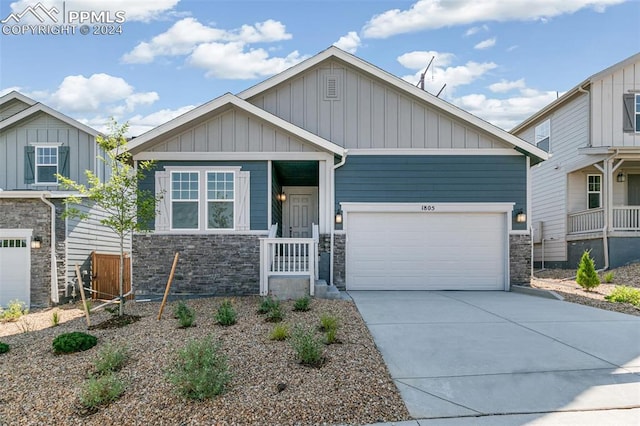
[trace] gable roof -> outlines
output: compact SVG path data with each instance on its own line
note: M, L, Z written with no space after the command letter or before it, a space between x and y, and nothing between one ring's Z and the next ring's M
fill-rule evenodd
M40 112L50 115L69 125L77 128L95 137L100 133L98 131L43 104L35 101L15 91L13 91L0 98L0 105L15 99L19 100L30 105L29 107L1 121L0 122L0 131L11 126Z
M165 135L170 132L177 131L187 127L192 121L205 115L215 111L220 111L229 106L234 106L248 113L264 120L283 130L288 133L298 137L316 146L321 149L343 157L345 149L329 141L303 129L267 112L244 100L230 93L227 93L219 97L179 116L147 132L129 142L128 149L134 155L140 152L144 151L145 147L152 144L159 137Z
M361 71L384 81L402 92L408 93L430 105L434 108L454 116L511 145L516 149L524 154L532 157L538 161L547 160L548 153L470 113L459 108L367 62L334 46L332 46L318 54L254 86L237 94L240 99L248 99L266 91L291 78L325 61L333 58L338 59Z
M565 103L572 99L581 92L586 91L594 81L598 80L630 64L640 61L640 52L639 52L609 67L590 76L555 100L538 111L510 130L509 133L515 134L523 130L542 118L555 110Z

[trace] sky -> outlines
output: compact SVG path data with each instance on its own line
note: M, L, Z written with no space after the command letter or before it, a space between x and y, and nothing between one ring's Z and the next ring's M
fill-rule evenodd
M233 1L209 0L21 0L13 2L0 0L0 97L14 89L100 131L106 131L110 117L130 125L129 136L136 136L227 92L238 93L334 45L416 85L432 58L434 59L425 75L425 89L441 98L507 131L586 78L640 51L640 0L335 0Z

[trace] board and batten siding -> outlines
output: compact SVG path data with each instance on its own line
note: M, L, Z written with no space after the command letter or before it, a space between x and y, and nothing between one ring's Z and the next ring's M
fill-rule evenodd
M83 269L88 270L88 262L92 251L103 253L120 254L120 241L118 235L111 229L100 223L100 220L107 217L107 213L103 210L89 202L76 206L81 212L88 215L87 219L67 218L66 223L67 265L66 276L67 282L74 282L76 277L75 266L77 264ZM125 239L125 252L131 253L131 236Z
M567 261L566 245L567 215L573 202L567 198L567 188L569 181L568 173L578 161L584 161L584 157L578 154L578 149L587 146L589 142L589 96L585 94L579 94L550 114L515 135L530 143L534 143L535 126L550 118L550 158L531 168L532 214L532 224L542 222L544 245L545 261ZM534 261L541 261L542 245L537 243L534 247Z
M429 107L425 102L406 93L402 93L385 82L367 75L348 65L336 60L328 60L292 79L286 81L265 92L246 100L257 106L306 130L348 149L407 148L441 148L445 149L466 148L512 148L494 138L481 132L457 119ZM328 76L337 78L337 97L330 99L324 94Z
M250 172L250 230L257 230L261 231L268 230L267 220L268 216L267 214L268 204L267 200L268 188L272 183L268 182L267 161L226 161L222 162L210 161L158 161L155 165L154 170L147 172L144 179L139 184L140 189L149 191L155 195L155 171L160 170L164 170L166 166L175 168L184 167L186 171L191 167L240 167L242 171L246 171ZM152 223L147 226L152 230L154 229L154 224Z
M261 119L240 110L233 108L214 116L165 141L159 143L150 148L150 152L313 152L318 151L309 144L291 136L275 126Z
M4 190L24 190L28 189L45 190L61 190L57 185L38 185L25 183L25 147L33 143L51 143L56 145L69 147L69 177L78 183L86 184L85 169L94 170L96 159L96 145L94 137L81 130L45 113L41 112L36 114L30 119L9 127L0 133L0 158L2 162L0 166L0 187Z
M17 99L13 99L5 104L0 106L0 121L1 121L14 115L30 107L28 104Z
M623 95L640 89L640 61L632 63L614 70L614 71L599 78L592 80L590 90L592 98L592 120L591 129L593 146L634 147L640 147L640 133L623 132Z
M525 156L448 156L385 156L353 155L347 157L346 164L336 170L336 204L343 202L417 202L421 203L436 202L514 202L514 211L526 211L527 169ZM513 220L513 229L525 230L527 225L517 223Z

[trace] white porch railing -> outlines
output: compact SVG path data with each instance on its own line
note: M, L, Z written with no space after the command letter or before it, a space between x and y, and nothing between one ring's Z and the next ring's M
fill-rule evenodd
M613 229L617 231L640 231L640 206L619 206L613 208L612 221Z
M260 238L260 257L261 261L260 272L260 294L264 296L268 295L269 291L268 284L270 276L303 275L308 275L310 283L310 295L313 296L314 292L315 281L318 276L318 245L319 239L318 226L313 223L313 238L276 238L277 228L277 224L270 227L269 238Z
M568 233L582 233L602 230L604 223L604 211L603 207L598 209L591 209L568 214Z
M568 214L568 234L574 234L601 231L604 226L604 208L592 209ZM613 208L611 219L611 229L614 231L640 231L640 206L617 206Z

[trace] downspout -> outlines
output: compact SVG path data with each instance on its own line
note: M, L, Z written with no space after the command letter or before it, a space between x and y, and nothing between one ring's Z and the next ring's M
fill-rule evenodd
M331 191L330 189L331 197L331 223L330 246L330 266L329 285L333 285L334 263L334 244L335 236L334 238L335 230L335 172L338 168L343 166L345 164L347 157L348 151L349 150L345 149L341 161L333 166L332 174L331 179Z
M49 201L45 198L45 194L42 194L40 198L44 203L50 207L51 211L51 234L50 238L51 244L51 301L56 304L59 303L58 286L58 276L56 254L55 222L56 210L55 205ZM79 285L83 285L80 282Z

